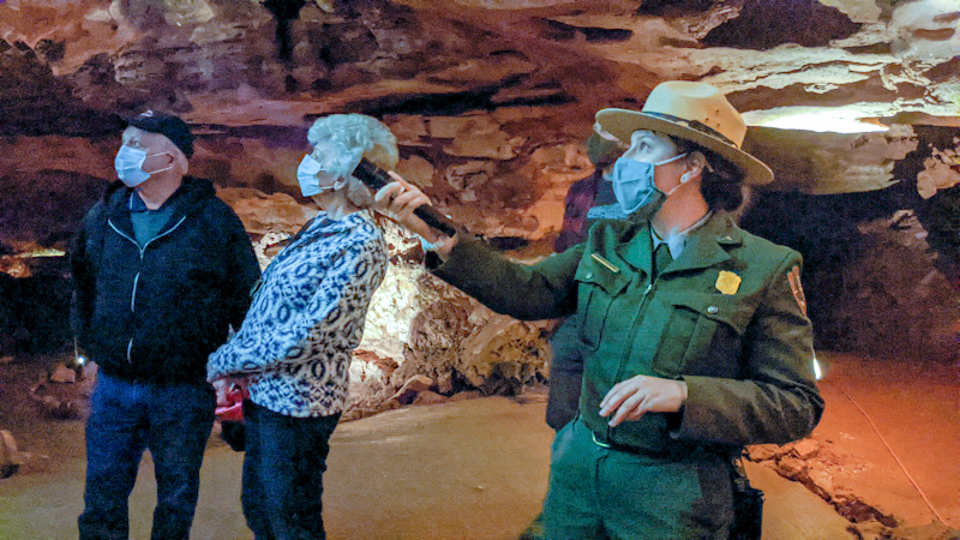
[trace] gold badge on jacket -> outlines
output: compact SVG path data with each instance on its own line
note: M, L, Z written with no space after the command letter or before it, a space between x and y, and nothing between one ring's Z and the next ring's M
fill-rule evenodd
M715 285L716 289L723 294L728 295L732 295L737 292L742 281L742 278L733 272L723 270L725 271L720 271Z

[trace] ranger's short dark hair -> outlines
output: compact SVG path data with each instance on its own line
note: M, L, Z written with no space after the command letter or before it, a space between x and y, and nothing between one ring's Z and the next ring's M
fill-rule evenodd
M714 152L692 142L676 138L672 138L681 153L701 152L705 157L709 166L704 168L702 175L701 192L711 211L735 211L744 203L744 197L742 181L744 176L743 172L729 161Z

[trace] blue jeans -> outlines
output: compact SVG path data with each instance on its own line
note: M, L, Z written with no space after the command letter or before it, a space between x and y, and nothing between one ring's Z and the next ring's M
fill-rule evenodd
M329 441L341 414L311 418L296 418L279 414L248 401L244 402L244 418L246 426L246 447L243 471L242 506L245 517L257 540L322 540L326 538L322 521L322 476L326 468L326 459L329 452Z
M184 540L188 538L199 493L199 473L206 443L214 421L215 395L212 388L205 384L154 385L123 380L100 373L91 401L91 413L86 426L87 472L84 498L85 508L78 521L80 540L127 540L129 535L128 498L135 484L139 463L145 449L149 449L153 456L158 500L154 513L151 540Z

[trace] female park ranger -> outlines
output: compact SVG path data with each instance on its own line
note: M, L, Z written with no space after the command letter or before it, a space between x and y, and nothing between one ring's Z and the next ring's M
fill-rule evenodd
M595 131L627 148L613 168L614 192L631 221L600 221L592 227L585 242L531 266L508 262L478 242L457 236L441 238L409 212L427 199L411 185L398 181L377 193L385 212L439 246L431 271L496 311L522 319L546 319L580 312L585 319L580 334L586 354L578 417L557 435L553 448L549 487L543 515L547 539L727 539L734 517L731 457L738 456L744 445L787 442L807 436L818 423L824 405L814 382L812 332L799 282L800 254L745 232L725 212L742 204L741 184L758 185L772 181L771 169L740 149L746 130L740 115L716 88L699 82L663 82L652 91L641 111L606 109L597 112Z

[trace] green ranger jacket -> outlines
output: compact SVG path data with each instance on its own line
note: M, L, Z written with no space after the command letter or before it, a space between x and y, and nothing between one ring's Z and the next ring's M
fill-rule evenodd
M813 378L813 336L799 283L800 254L743 231L728 217L715 215L691 233L681 255L651 280L651 238L649 225L606 220L596 223L583 243L531 265L512 263L477 241L460 241L444 263L432 269L435 275L465 291L496 312L527 320L554 318L580 311L585 315L581 333L585 354L585 371L580 400L580 416L600 441L631 451L654 454L678 454L702 448L731 452L744 445L768 443L781 444L807 436L819 421L824 406ZM636 421L627 421L612 429L599 414L599 403L614 385L639 374L686 381L689 397L679 413L648 413Z

